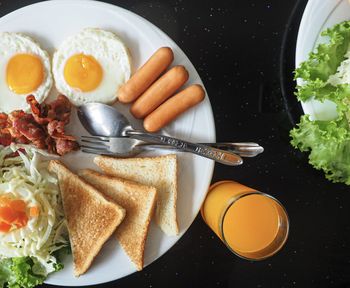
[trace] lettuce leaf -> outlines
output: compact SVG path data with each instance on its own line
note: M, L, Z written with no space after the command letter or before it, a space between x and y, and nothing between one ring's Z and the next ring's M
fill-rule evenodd
M328 81L329 76L335 74L339 65L345 58L344 56L349 48L350 40L350 21L345 21L334 26L322 32L321 35L328 38L330 42L318 45L316 51L309 54L309 59L301 64L295 71L295 79L300 78L305 82L301 85L298 85L296 95L300 101L306 101L312 98L315 98L321 101L327 99L329 94L333 92L337 88L326 82Z
M40 264L35 258L27 257L16 257L12 258L5 258L0 260L0 287L19 288L31 288L36 286L42 284L47 277L47 275L41 273L46 270L40 269ZM62 263L61 264L56 265L56 271L61 270L63 267Z
M335 74L340 64L346 59L345 55L349 53L350 35L350 21L345 21L323 32L321 36L328 36L329 42L318 46L315 52L310 53L309 59L301 64L295 71L295 78L301 78L303 83L297 87L296 95L300 101L306 101L310 99L315 99L321 101L328 100L332 101L336 104L338 116L335 120L325 121L316 120L312 121L308 115L302 116L299 124L290 133L291 139L291 144L302 152L309 151L309 163L316 168L325 172L326 178L334 182L343 182L350 186L350 129L349 125L350 115L350 83L331 85L328 80L330 76Z
M12 264L12 260L7 258L8 259L4 259L0 260L0 287L5 287L5 284L9 282L9 283L13 283L14 281L14 276L10 268Z
M42 284L46 277L41 275L37 275L33 273L32 269L34 265L34 263L30 257L18 257L16 258L6 258L0 261L0 279L1 287L5 287L5 283L7 283L6 287L13 288L27 287L30 288Z
M292 140L291 144L302 151L310 151L309 158L309 163L313 165L316 169L324 171L327 179L333 182L343 182L350 186L350 136L349 125L346 119L341 117L332 121L311 121L308 115L303 115L297 129L296 128L291 131Z

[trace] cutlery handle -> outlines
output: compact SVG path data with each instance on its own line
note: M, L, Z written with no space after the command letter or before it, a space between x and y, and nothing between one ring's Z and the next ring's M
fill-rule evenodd
M248 142L226 142L222 143L198 143L200 144L227 151L237 154L242 157L254 157L260 154L264 151L263 147L256 143ZM174 149L178 150L178 148L177 147L171 146L165 144L161 144L147 143L142 142L136 146L140 148L147 150L162 149Z
M126 135L133 138L147 142L151 142L156 143L172 146L184 151L193 153L198 155L204 157L211 159L223 164L233 166L242 165L243 161L241 157L231 152L215 148L210 147L202 144L197 144L166 136L157 134L146 133L141 131L135 130L127 130Z
M254 157L264 152L264 148L258 144L253 142L224 142L222 143L205 143L206 145L220 149L227 150L229 150L241 156L246 157Z

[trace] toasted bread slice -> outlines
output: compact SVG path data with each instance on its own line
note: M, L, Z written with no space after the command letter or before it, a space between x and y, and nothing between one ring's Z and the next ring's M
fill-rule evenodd
M67 223L70 241L72 250L74 266L74 275L78 277L87 271L96 255L98 254L103 245L113 233L118 225L121 223L125 216L125 210L121 207L113 202L108 200L97 190L78 176L73 173L60 162L56 160L50 161L48 169L57 175L61 192L64 211Z
M111 176L104 175L91 170L87 169L85 170L79 171L79 175L89 183L120 205L126 209L126 217L116 231L116 236L124 250L136 266L138 270L142 270L144 263L144 250L150 222L152 217L156 201L156 189L153 187L142 185L136 183Z
M175 154L155 157L133 158L115 158L104 156L98 156L94 158L94 162L107 174L130 180L146 185L155 187L157 190L157 204L155 216L156 223L159 225L163 232L169 235L177 235L179 232L177 221L176 207L177 193L177 159Z

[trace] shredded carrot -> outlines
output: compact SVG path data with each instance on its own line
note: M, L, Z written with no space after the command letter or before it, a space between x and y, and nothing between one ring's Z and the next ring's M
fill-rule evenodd
M11 225L4 222L0 222L0 232L7 232L11 229Z
M16 220L17 216L15 211L9 207L0 207L0 221L4 222L8 224L10 224Z
M12 200L9 205L9 207L10 207L14 210L18 212L24 212L26 209L26 203L22 200Z
M1 195L0 198L0 207L4 207L9 205L10 204L12 200L6 195Z
M20 212L17 217L15 221L11 224L13 224L17 227L15 228L21 228L26 226L28 222L28 218L26 214L22 212Z
M12 227L21 228L26 226L28 221L28 217L26 213L26 204L23 200L17 199L13 199L9 197L5 194L0 196L0 232L6 232L10 231Z
M40 213L40 211L38 206L33 206L35 207L30 207L29 211L29 215L32 217L38 217Z

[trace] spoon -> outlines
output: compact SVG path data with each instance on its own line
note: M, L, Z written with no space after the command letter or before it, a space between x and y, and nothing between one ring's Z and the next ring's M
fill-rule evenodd
M91 154L105 154L123 157L128 157L133 156L145 151L157 149L178 150L178 148L169 145L148 143L135 139L123 137L87 136L82 135L80 138L80 146L82 151ZM220 148L225 150L237 154L242 157L255 157L263 151L263 148L257 144L248 142L246 143L199 143L201 144L216 148Z
M149 133L133 129L126 117L111 106L99 103L90 103L82 105L78 109L78 116L85 129L90 132L99 131L106 135L117 137L128 137L147 142L162 144L164 144L178 148L180 150L188 152L211 159L223 164L233 166L240 165L244 162L241 157L231 152L211 147L206 145L193 143L170 137L158 134Z
M115 138L111 141L119 145L114 145L118 155L125 157L138 154L145 150L164 149L178 149L177 147L171 146L164 144L159 144L149 143L135 139L121 137L117 138L113 131L112 132L113 127L106 126L102 124L88 125L83 123L85 128L90 134L96 136L111 137ZM221 149L235 153L242 157L254 157L262 153L265 149L258 144L250 142L225 142L223 143L200 143L211 147Z

